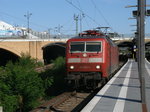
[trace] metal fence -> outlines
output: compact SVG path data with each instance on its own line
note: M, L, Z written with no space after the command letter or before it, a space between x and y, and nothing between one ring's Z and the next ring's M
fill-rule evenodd
M25 32L23 36L11 36L3 35L5 36L0 36L0 39L14 39L18 38L16 39L20 38L23 39L21 38L26 39L33 39L31 38L38 39L55 39L70 38L77 36L72 34L68 35L63 34L59 35L60 34L56 35L50 35L49 33L43 32L30 31L29 35L26 31L26 34ZM118 35L113 37L111 36L113 39L122 39L120 40L125 39L130 39L135 38L135 35L133 34L120 34ZM149 34L145 34L145 38L148 39L146 38L150 38L150 32Z

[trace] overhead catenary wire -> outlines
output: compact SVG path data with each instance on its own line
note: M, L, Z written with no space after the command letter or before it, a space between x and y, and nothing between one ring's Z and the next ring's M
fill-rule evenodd
M85 17L84 20L88 28L89 27L90 28L91 27L89 22L87 21L86 16L85 14L81 12L80 17L80 32L82 32L82 25L81 27L82 24L81 19L82 21L83 17ZM77 2L79 6L79 7L83 12L83 8L82 8L80 3L79 0L77 0Z
M82 13L87 17L93 21L93 22L99 26L101 26L98 22L87 14L80 8L78 7L70 1L69 0L65 0L65 1L75 8Z
M10 17L17 20L21 21L26 22L26 20L15 16L11 14L4 12L0 11L0 16L3 15L4 16L5 14L5 17L2 18L6 18L9 17L10 19ZM48 30L48 29L52 29L50 30L55 31L55 28L51 28L48 26L43 25L35 23L31 21L30 20L30 25L31 23L33 27L34 26L41 28L41 27ZM69 18L68 21L64 23L63 24L62 26L66 26L66 23L67 25L69 20L70 22L72 19L73 18ZM71 31L69 28L68 32ZM67 32L67 30L64 31ZM45 29L45 31L46 31L46 30Z
M12 18L16 19L20 21L26 22L26 20L12 15L5 12L0 12L1 13L4 15L5 15ZM32 25L45 28L48 29L50 27L42 25L35 23L31 21L30 23L32 23Z
M110 28L111 29L115 32L115 31L112 26L105 17L101 11L97 6L94 1L95 0L91 0L91 2L95 8L104 20L106 23Z

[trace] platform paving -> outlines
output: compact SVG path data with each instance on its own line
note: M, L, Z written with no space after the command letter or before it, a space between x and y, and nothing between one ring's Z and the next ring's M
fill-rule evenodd
M130 59L114 76L95 96L82 110L81 112L142 112L141 98L140 89L140 84L138 70L137 62L134 62L136 61ZM150 112L150 63L147 61L145 61L145 80L146 88L145 86L146 94L146 100L148 112Z

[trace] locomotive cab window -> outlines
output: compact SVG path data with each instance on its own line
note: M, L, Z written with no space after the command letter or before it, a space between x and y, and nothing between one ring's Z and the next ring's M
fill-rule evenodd
M101 52L101 42L86 42L86 52Z
M78 52L101 52L101 42L71 42L70 45L70 51L71 53Z
M71 46L70 52L83 52L84 50L84 42L71 42L70 46Z

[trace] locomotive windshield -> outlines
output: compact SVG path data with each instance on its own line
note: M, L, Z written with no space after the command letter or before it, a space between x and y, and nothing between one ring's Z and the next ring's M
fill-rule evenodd
M84 50L84 44L86 43L82 42L72 42L71 45L71 52L83 52Z
M70 46L71 48L70 47L70 52L101 52L101 42L71 42Z
M86 42L86 52L100 52L101 50L101 43L99 42Z

